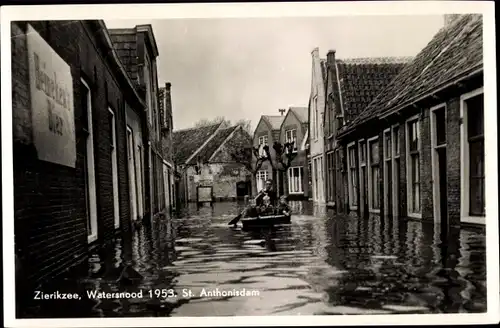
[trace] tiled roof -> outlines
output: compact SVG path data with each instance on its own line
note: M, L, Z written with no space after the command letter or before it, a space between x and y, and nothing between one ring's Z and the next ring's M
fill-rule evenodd
M294 112L302 123L308 123L309 119L308 118L308 108L306 107L290 107L289 111L290 110Z
M198 159L203 162L207 162L214 153L220 146L238 126L234 126L232 127L219 130L215 136L203 147L200 151L188 164L192 164L196 163Z
M377 115L387 113L396 109L396 106L410 105L419 98L451 82L458 81L467 74L482 68L483 60L482 37L482 16L478 14L468 14L461 17L448 26L441 29L421 52L416 56L414 60L403 68L400 73L346 129L350 130L362 122Z
M192 128L174 131L173 133L174 155L174 162L181 165L185 163L188 158L199 148L203 145L203 144L211 135L215 133L221 124L222 123L217 123L219 124L210 125L196 128Z
M130 78L137 87L138 84L138 61L136 37L136 32L135 28L130 28L128 29L108 29L108 31L114 47Z
M267 120L271 126L273 130L279 130L284 119L284 116L278 115L275 116L271 115L263 115L263 118Z
M367 107L370 103L396 76L401 70L411 59L408 57L385 57L383 58L364 58L340 59L336 60L342 103L345 115L346 122L353 120L362 111Z

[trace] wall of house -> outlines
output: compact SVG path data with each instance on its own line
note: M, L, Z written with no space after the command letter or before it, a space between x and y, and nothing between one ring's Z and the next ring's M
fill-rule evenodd
M323 154L324 150L324 145L323 118L325 106L325 86L323 76L321 60L319 56L319 49L314 49L312 53L312 79L309 116L310 128L310 133L309 137L310 141L310 153L312 164L312 177L313 201L321 204L325 202L325 181L324 168L326 167ZM319 179L314 179L317 173ZM314 165L316 158L318 165ZM315 97L318 101L314 101Z
M85 148L80 78L84 78L91 88L93 99L92 104L97 202L98 236L96 243L103 244L115 236L113 192L111 161L111 137L108 106L115 110L117 142L117 157L121 230L126 232L130 226L128 195L125 118L124 102L128 101L135 106L138 105L129 98L131 93L115 76L104 58L110 58L107 50L101 49L95 35L80 22L52 21L48 22L32 22L33 26L54 50L72 68L76 155L76 167L73 168L39 160L31 136L32 131L28 57L26 39L26 24L13 22L11 31L12 57L12 81L14 146L14 209L16 253L25 269L26 279L17 284L39 283L72 267L85 259L89 245L87 240L84 161Z
M258 147L259 143L258 142L260 137L268 135L268 142L270 149L271 157L274 162L275 156L274 151L272 148L274 141L278 141L280 139L275 139L274 133L270 128L267 123L261 120L257 126L254 133L253 144L254 147ZM262 165L259 171L268 171L268 178L273 178L273 172L271 164L266 160ZM257 187L256 179L253 179L252 184L252 194L256 194L258 192ZM253 157L253 168L256 164L256 159L257 158Z
M363 132L357 131L356 135L342 141L344 156L347 156L346 145L355 140L357 148L359 139L364 139L365 141L375 135L379 137L379 155L382 159L385 144L381 143L383 136L382 131L394 124L399 124L399 143L401 151L398 182L399 193L398 210L401 217L408 217L408 193L407 188L408 178L407 174L408 166L406 152L406 125L409 118L418 115L420 128L420 190L421 208L420 217L411 218L424 221L435 221L440 222L441 218L434 218L434 207L439 205L434 203L433 183L437 183L432 174L433 169L431 129L431 108L442 104L446 104L446 126L447 182L446 186L447 190L446 200L447 198L448 226L459 226L461 222L461 181L469 177L461 177L461 165L464 165L461 156L461 130L460 95L475 89L479 85L473 85L464 90L448 92L448 98L436 99L428 102L419 109L403 112L399 119L388 121L391 125L378 126L376 130L364 127ZM388 209L384 207L384 198L387 192L384 188L384 173L383 166L381 166L380 177L380 200L381 208L380 215L385 215ZM348 204L348 193L342 201ZM358 208L358 214L363 215ZM359 169L359 158L357 164Z
M302 190L303 190L302 197L309 197L308 182L309 184L309 176L306 150L301 148L308 126L307 124L304 124L299 121L295 114L289 112L283 121L280 133L280 141L283 145L286 141L286 131L295 129L297 132L297 139L296 143L297 151L296 157L292 161L290 167L303 167L303 175L301 176ZM300 195L290 195L289 184L289 176L288 172L284 172L282 176L284 181L280 181L283 185L284 192L291 198L297 197Z
M212 187L214 201L224 201L237 199L237 183L241 181L248 181L248 172L241 164L235 163L211 163L203 166L199 175L197 173L194 166L188 166L186 172L188 179L188 196L189 202L197 202L197 186L208 186Z

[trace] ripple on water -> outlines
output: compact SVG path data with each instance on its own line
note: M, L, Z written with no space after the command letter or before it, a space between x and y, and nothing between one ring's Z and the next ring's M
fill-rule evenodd
M486 310L486 276L485 237L483 231L450 229L446 241L442 242L433 225L399 219L372 217L360 220L354 216L329 216L307 203L295 203L298 212L290 226L251 232L245 232L226 225L242 207L233 203L215 203L213 209L189 207L178 217L171 220L172 228L149 231L143 227L134 234L131 249L116 247L118 258L91 255L88 275L80 279L88 286L104 286L108 282L98 273L119 263L119 256L125 257L144 278L141 287L187 289L197 293L204 288L226 289L243 288L259 291L259 296L179 299L173 304L147 305L148 300L127 303L91 302L88 309L82 304L77 311L86 311L93 316L142 316L293 315L339 315L417 313L480 312ZM164 230L174 231L176 240ZM65 307L60 316L66 316L68 311ZM110 258L117 263L107 263Z

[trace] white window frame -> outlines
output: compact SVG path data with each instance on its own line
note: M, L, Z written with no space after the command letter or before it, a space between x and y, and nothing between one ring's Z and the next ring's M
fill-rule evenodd
M373 208L372 197L373 191L371 187L372 181L371 157L371 149L370 145L375 141L379 142L378 147L380 147L379 137L378 136L374 136L374 137L367 139L366 145L367 147L366 157L368 182L368 202L369 212L379 214L380 212L380 207L379 209L375 209ZM381 160L379 155L379 178L380 176L380 160ZM379 199L380 197L380 189L379 191ZM378 180L377 183L378 185Z
M393 181L394 175L392 174L393 168L393 151L392 142L393 142L392 138L393 136L391 128L388 128L383 131L383 159L382 157L383 165L383 185L384 193L383 197L385 214L387 217L388 213L389 197L393 196L388 194L389 187L388 170L388 162L392 163L391 164L391 182ZM386 144L387 146L387 138L388 134L390 136L391 144L391 149L387 149Z
M412 189L413 182L411 178L411 164L410 159L411 159L409 146L410 148L409 124L416 121L416 125L418 130L418 140L417 147L419 154L419 162L420 164L422 157L422 137L420 121L420 115L418 114L411 117L405 121L405 132L406 152L406 167L407 189L407 216L411 218L422 219L422 196L421 185L419 186L420 198L419 196L420 204L420 212L413 212L412 206L413 192L413 187ZM419 179L421 184L421 165L419 164Z
M314 132L313 130L314 141L318 141L319 128L318 124L319 120L318 102L318 97L316 94L313 98L314 116Z
M137 190L138 196L137 194L138 203L137 201L138 206L137 213L138 211L138 216L142 218L144 214L144 205L145 201L144 188L144 148L141 141L139 139L137 142L137 152L138 156L136 156L136 165L138 173L136 171L137 179Z
M486 221L486 211L484 216L471 216L469 213L470 204L469 203L470 194L469 177L469 162L470 160L469 155L468 132L467 126L468 122L466 100L484 93L484 88L482 87L460 96L460 116L462 120L462 123L460 127L461 151L461 198L461 204L460 208L461 216L461 222L485 225ZM486 150L485 152L485 160L486 158ZM485 144L485 151L486 149L486 142ZM486 161L485 166L486 168ZM486 198L485 203L486 205Z
M364 167L366 171L367 157L366 159L367 153L367 144L365 140L366 139L359 139L358 142L358 178L359 192L358 207L364 206L364 205L367 200L364 199L364 195L365 189L368 186L365 186L365 182L363 179L362 172L362 168ZM364 162L361 161L362 147L364 147L365 153L365 157Z
M290 167L288 170L288 186L289 194L303 194L304 192L303 183L302 178L303 180L303 167L301 166L293 166L295 167ZM294 169L298 169L299 175L298 174L299 187L299 191L296 192L291 190L295 189L291 187L295 186L294 185L293 180L294 176L292 176L293 170Z
M256 184L257 192L262 191L260 190L264 189L265 181L269 178L269 174L268 170L259 170L256 175L257 179ZM262 185L259 185L259 181L262 181Z
M268 135L266 135L258 137L259 152L260 156L265 156L267 155L264 150L263 147L266 145L268 145Z
M109 114L111 115L111 148L112 146L111 153L112 181L113 189L113 195L114 217L114 224L115 228L120 228L119 203L119 192L118 177L117 154L117 145L116 124L115 115L113 110L108 107Z
M437 124L435 116L435 113L437 110L444 109L445 121L446 125L447 113L447 107L445 102L430 108L431 149L432 177L433 203L433 210L434 222L439 222L444 218L441 218L441 204L440 199L439 180L440 182L438 159L437 152L438 148L446 147L446 143L443 145L437 146L437 139L436 130Z
M358 199L358 205L354 205L353 203L354 195L354 191L351 170L351 158L351 153L352 149L356 154L356 143L353 141L347 145L347 162L348 184L349 206L350 210L357 210L359 205L359 196ZM356 163L354 163L354 166L356 166ZM358 190L359 188L359 182L358 184Z
M86 140L86 150L87 172L88 194L89 199L88 204L87 215L90 216L90 231L88 231L87 240L89 244L97 240L98 231L97 212L97 199L96 188L95 173L94 150L93 125L92 98L91 89L84 79L80 79L82 83L87 90L87 111L88 133Z
M401 165L400 161L401 149L399 134L400 128L399 124L396 124L391 127L391 144L392 150L391 148L392 156L392 184L393 182L392 191L393 217L399 217L399 195L400 191L399 182L399 177L396 173L396 167L399 174L401 169L400 165ZM396 130L399 133L395 134ZM397 145L396 144L396 139L397 141ZM398 145L399 149L397 150Z
M127 125L126 129L127 135L126 134L127 146L127 157L127 164L129 176L129 191L131 207L130 216L131 214L132 221L136 221L138 216L138 212L137 203L138 205L137 196L138 198L136 182L137 183L135 164L136 164L135 157L135 147L134 132L132 128Z
M293 151L291 152L295 153L298 151L297 138L297 129L290 129L285 131L285 142L291 142L293 141L294 143ZM295 132L295 140L293 140L293 136L293 132Z

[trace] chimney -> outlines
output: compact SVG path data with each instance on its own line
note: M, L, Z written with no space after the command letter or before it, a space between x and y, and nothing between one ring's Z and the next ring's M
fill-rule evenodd
M283 116L285 111L287 110L285 109L280 109L278 110L281 114L281 116Z
M335 63L335 58L336 50L329 50L327 53L327 64L330 65L334 65Z
M444 26L445 28L448 27L453 24L456 20L462 16L462 14L445 14L444 17Z
M311 53L313 57L319 57L319 48L317 47L315 47L312 51Z

